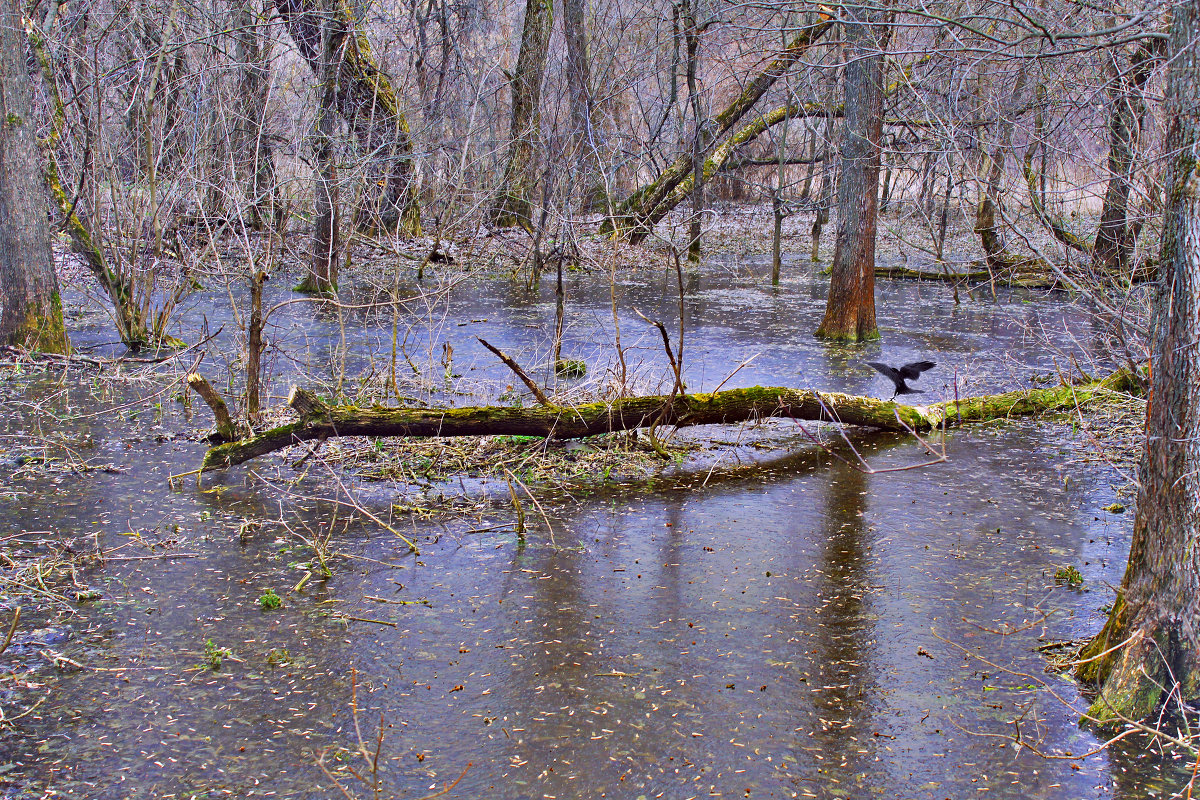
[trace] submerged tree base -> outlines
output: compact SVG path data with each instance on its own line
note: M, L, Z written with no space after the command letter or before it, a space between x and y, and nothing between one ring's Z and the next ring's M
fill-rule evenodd
M775 417L844 424L898 432L922 432L938 428L1076 408L1115 392L1129 392L1137 387L1136 379L1126 371L1120 371L1102 380L1045 389L1023 390L914 407L868 397L777 387L760 387L670 396L645 396L575 406L431 408L406 408L329 406L309 391L294 387L287 402L301 417L297 422L273 428L249 439L213 446L206 454L201 468L204 472L230 467L300 442L346 436L456 437L461 436L518 435L568 439L662 425L679 427L708 424L733 424Z

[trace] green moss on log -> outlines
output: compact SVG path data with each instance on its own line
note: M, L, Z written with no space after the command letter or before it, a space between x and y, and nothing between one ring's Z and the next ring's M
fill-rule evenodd
M246 440L212 447L204 459L203 471L232 466L298 442L341 436L394 436L439 437L514 435L569 439L660 425L681 427L708 424L733 424L776 417L815 422L830 422L897 432L923 432L935 428L1072 408L1134 383L1127 374L1120 374L1081 386L1011 392L1000 395L964 399L925 407L904 405L868 397L777 387L753 387L675 396L644 396L578 406L415 408L329 406L307 390L294 388L288 402L300 415L300 421L276 428Z

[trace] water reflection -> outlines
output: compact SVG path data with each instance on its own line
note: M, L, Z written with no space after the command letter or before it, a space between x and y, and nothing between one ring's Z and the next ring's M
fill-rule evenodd
M422 548L419 557L378 526L346 521L346 508L299 497L334 497L340 490L315 469L302 478L279 458L169 491L166 476L195 468L204 446L175 435L196 427L169 407L149 426L118 414L83 421L72 435L94 438L93 454L121 471L19 480L0 504L0 524L9 529L91 532L119 557L81 579L103 589L106 599L82 609L65 653L85 669L36 673L54 691L47 703L0 738L0 764L21 786L50 784L65 797L331 796L314 753L357 745L350 718L351 669L358 673L361 726L368 740L382 714L386 728L381 768L387 796L420 796L474 764L451 797L968 797L1143 797L1164 768L1164 789L1187 780L1172 762L1133 748L1071 761L1043 761L1005 740L1017 715L1033 721L1046 748L1082 753L1095 743L1066 708L980 662L979 656L1040 676L1039 638L1071 638L1092 630L1123 565L1129 520L1105 515L1116 479L1102 464L1065 464L1078 444L1059 427L1028 422L953 432L945 465L904 472L868 474L848 466L782 421L743 431L701 430L694 435L714 447L701 467L669 467L653 480L540 494L526 543L518 542L503 504L483 505L479 518L393 516L401 488L378 483L362 494L376 515L399 521ZM887 348L817 348L809 332L823 305L819 281L794 276L775 294L753 275L729 271L686 277L688 381L709 389L754 351L763 355L728 385L781 384L870 392L878 380L860 360L927 356L940 363L930 400L953 390L955 371L982 387L1008 385L1053 362L1031 331L1088 331L1075 308L1002 292L997 302L946 303L944 287L880 284ZM455 366L435 397L472 403L496 387L478 386L480 375L511 381L473 342L476 335L526 355L547 351L553 298L500 283L456 291L453 324L442 307L411 323L408 356L424 370L450 342ZM330 380L389 369L391 319L297 303L274 316L276 386L316 366ZM629 308L676 325L675 275L622 276L620 318L632 358L661 369L661 346ZM613 357L608 285L587 276L572 277L568 351L587 353L599 367ZM922 448L904 437L861 435L851 440L872 466L895 467L927 460ZM290 595L311 553L297 535L331 534L334 576ZM57 424L65 399L2 416L6 437ZM1081 568L1089 591L1054 587L1053 568L1068 562ZM283 610L265 613L256 601L268 586L286 598ZM232 653L217 672L203 664L208 641ZM1049 612L1044 621L1003 637L984 632L1007 623L1014 629ZM73 403L93 390L67 381ZM1064 335L1059 348L1089 347Z

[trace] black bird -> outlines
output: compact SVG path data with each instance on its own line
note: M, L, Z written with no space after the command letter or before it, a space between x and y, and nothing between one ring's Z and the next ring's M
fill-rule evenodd
M894 396L901 394L923 393L923 390L911 388L906 384L906 380L915 380L919 378L922 372L932 369L936 363L926 360L905 364L897 369L886 364L875 362L865 362L870 366L891 380L895 386Z

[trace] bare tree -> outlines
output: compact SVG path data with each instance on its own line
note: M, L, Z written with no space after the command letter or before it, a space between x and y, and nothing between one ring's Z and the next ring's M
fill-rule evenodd
M324 51L336 55L333 71L334 106L349 126L361 154L367 161L363 205L358 220L359 227L368 230L397 231L408 236L421 236L421 220L411 134L400 100L389 78L379 67L365 34L359 27L347 0L333 0L327 8L318 5L318 0L276 0L275 5L298 49L316 74L322 69ZM331 40L327 49L322 46L326 29Z
M875 314L874 284L875 246L878 211L878 186L880 169L884 89L883 83L884 59L890 33L888 14L885 10L854 6L845 9L846 61L844 87L845 123L841 147L841 171L838 186L838 228L826 314L815 335L824 339L855 341L878 338Z
M240 72L237 95L239 106L234 128L232 147L236 166L235 174L249 198L249 223L254 230L262 231L270 220L282 212L278 201L273 146L263 127L270 87L270 57L272 46L265 8L260 0L257 4L235 3L232 10L235 54Z
M312 139L312 148L315 166L313 243L309 272L304 281L297 287L300 291L324 294L336 292L338 279L340 198L333 139L336 127L335 111L339 89L337 64L343 58L340 49L345 38L338 31L332 17L327 15L324 19L321 46L322 57L317 73L318 108Z
M499 227L520 226L532 231L531 197L536 181L537 168L535 154L540 132L540 116L541 88L548 56L553 10L553 0L527 0L519 54L515 69L510 77L511 95L511 119L507 162L501 184L489 213L490 222Z

